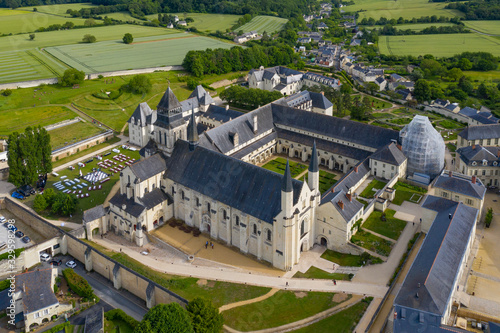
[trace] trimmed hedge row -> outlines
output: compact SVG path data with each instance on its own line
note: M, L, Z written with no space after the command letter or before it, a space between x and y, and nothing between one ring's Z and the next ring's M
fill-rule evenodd
M130 316L126 314L123 310L119 309L114 309L105 313L104 316L107 320L113 320L117 319L122 321L129 325L132 329L136 329L135 328L139 323L139 322Z
M14 252L15 258L18 258L21 253L26 249L23 248L18 248L20 249L15 249ZM0 255L0 261L4 260L9 258L9 254L13 254L8 252L11 252L9 251L6 252Z
M45 331L45 333L55 333L65 329L65 327L70 325L70 323L69 321L62 324L57 325L53 327L49 330Z
M71 290L81 297L89 299L96 298L93 291L92 287L89 285L88 281L76 273L72 269L68 268L63 270L63 275L67 283Z

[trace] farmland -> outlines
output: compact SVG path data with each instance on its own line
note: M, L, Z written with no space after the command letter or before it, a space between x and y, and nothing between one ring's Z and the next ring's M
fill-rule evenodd
M460 12L444 9L447 3L433 3L426 0L400 0L396 1L378 0L355 0L355 5L345 6L343 10L353 12L361 10L363 11L359 13L359 20L372 17L376 20L382 17L389 19L402 17L406 19L410 19L414 17L418 18L422 16L433 16L431 15L450 17L461 16Z
M205 37L199 37L194 35L183 33L178 33L167 36L160 36L139 38L135 39L133 44L118 43L114 41L99 42L91 44L82 44L68 45L46 48L46 51L66 64L79 70L83 70L87 73L92 73L121 70L178 65L182 64L185 54L190 50L203 50L207 48L229 48L234 45ZM126 52L127 57L123 57ZM160 57L157 55L167 55Z
M466 27L488 34L496 35L500 35L500 21L483 21L477 20L479 21L463 21Z
M256 16L249 22L237 29L237 31L249 32L254 30L260 33L266 32L270 34L281 30L286 23L287 19L269 16Z
M34 32L36 30L41 27L46 27L53 24L63 24L68 21L72 22L76 25L83 25L85 20L78 18L68 18L37 12L17 10L0 9L0 34L7 34L11 33L13 34Z
M241 16L239 15L217 14L193 13L187 13L186 16L192 18L195 22L188 23L188 27L196 27L200 31L205 31L214 32L218 30L223 32L227 29L230 29L237 21ZM184 14L178 13L172 15L178 15L180 19L184 19Z
M72 17L65 12L69 9L74 10L78 10L82 8L86 8L97 7L89 3L70 3L68 4L60 4L48 5L34 6L20 7L15 10L18 11L32 11L36 6L38 13L44 13L53 15L57 15L67 17Z
M500 56L500 40L493 37L471 33L466 34L453 34L451 39L450 35L423 35L401 36L384 36L379 39L379 49L382 54L407 55L419 56L420 55L431 54L437 57L448 57L469 50L489 52L496 56Z
M405 30L411 29L409 30L416 31L421 31L432 26L439 27L452 26L456 25L452 23L420 23L418 24L406 24L398 25L394 26L398 29Z

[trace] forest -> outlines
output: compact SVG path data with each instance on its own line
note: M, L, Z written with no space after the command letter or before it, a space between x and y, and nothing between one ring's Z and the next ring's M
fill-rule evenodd
M500 20L500 0L491 0L487 1L481 0L472 0L474 1L462 2L454 2L449 4L444 8L458 10L464 13L466 20Z

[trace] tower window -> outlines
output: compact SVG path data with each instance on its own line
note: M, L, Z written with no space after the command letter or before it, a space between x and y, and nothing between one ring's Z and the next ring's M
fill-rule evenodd
M256 235L257 233L257 225L255 224L253 224L253 234Z

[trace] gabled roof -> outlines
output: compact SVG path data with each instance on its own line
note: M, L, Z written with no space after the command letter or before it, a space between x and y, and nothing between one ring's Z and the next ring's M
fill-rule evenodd
M147 158L137 161L131 165L129 167L132 172L139 180L139 181L143 181L165 170L165 160L162 154L156 154Z
M392 142L380 149L370 156L370 159L372 159L386 163L399 166L405 162L407 158L397 146L394 142Z
M499 155L500 151L500 147L484 147L480 145L475 145L459 148L457 151L462 161L469 165L473 162L480 163L486 162L490 167L496 161L498 166L500 161L500 157Z
M493 124L497 124L499 119L493 116L486 117L478 113L470 116L468 117L476 121L481 124L486 125Z
M369 159L367 158L360 162L352 169L348 171L340 178L338 182L334 184L330 190L335 192L342 190L349 190L357 184L366 174L370 172L369 165Z
M330 191L325 194L321 201L321 205L325 204L330 203L335 207L346 223L350 221L356 214L362 210L364 206L360 202L355 199L351 197L351 200L349 200L343 188L335 192ZM343 203L343 209L339 204L340 200Z
M478 210L450 200L433 196L427 196L421 207L438 212L427 235L410 269L394 302L394 306L400 306L411 308L441 316L445 313L466 249L470 236L478 215ZM418 299L416 296L418 291Z
M102 203L101 205L96 206L87 210L83 212L83 223L91 222L100 218L106 215L108 211L108 208L103 207Z
M181 107L181 105L177 98L169 86L167 90L164 94L157 107L158 110L162 109L168 111L176 109Z
M165 193L160 189L156 188L151 191L144 194L144 195L140 200L145 207L147 208L145 209L150 209L166 201L167 201L169 205L174 202L172 198L169 194Z
M213 105L210 105L207 111L201 114L200 116L214 120L223 122L224 123L243 115L244 113L237 111L229 109L226 109L222 107Z
M109 201L109 203L119 208L119 209L123 209L123 205L125 205L125 207L124 211L134 217L138 218L143 213L146 208L146 207L141 204L137 203L132 199L127 199L127 198L126 194L121 195L118 191Z
M460 131L459 136L467 140L476 140L485 139L500 138L500 124L492 124L490 125L485 125L469 126L461 132Z
M222 203L269 223L273 223L273 219L281 212L281 191L282 175L199 146L190 152L187 141L177 140L172 155L167 161L167 170L164 177ZM303 183L297 180L292 180L294 205L298 202Z
M27 272L17 275L15 279L16 291L21 291L24 310L24 314L35 312L53 305L59 304L53 290L52 279L52 268L47 269L43 269Z
M131 116L128 121L130 123L133 117L135 122L140 121L142 127L143 127L149 124L153 124L156 120L156 111L153 111L146 102L144 102L139 104Z
M453 175L450 177L449 173L444 172L435 180L434 187L463 194L465 195L483 200L486 192L486 187L481 184L477 181L474 185L471 180L467 178L458 176L457 174Z
M478 113L479 111L470 107L465 107L458 112L461 114L466 116L470 116L469 117Z

